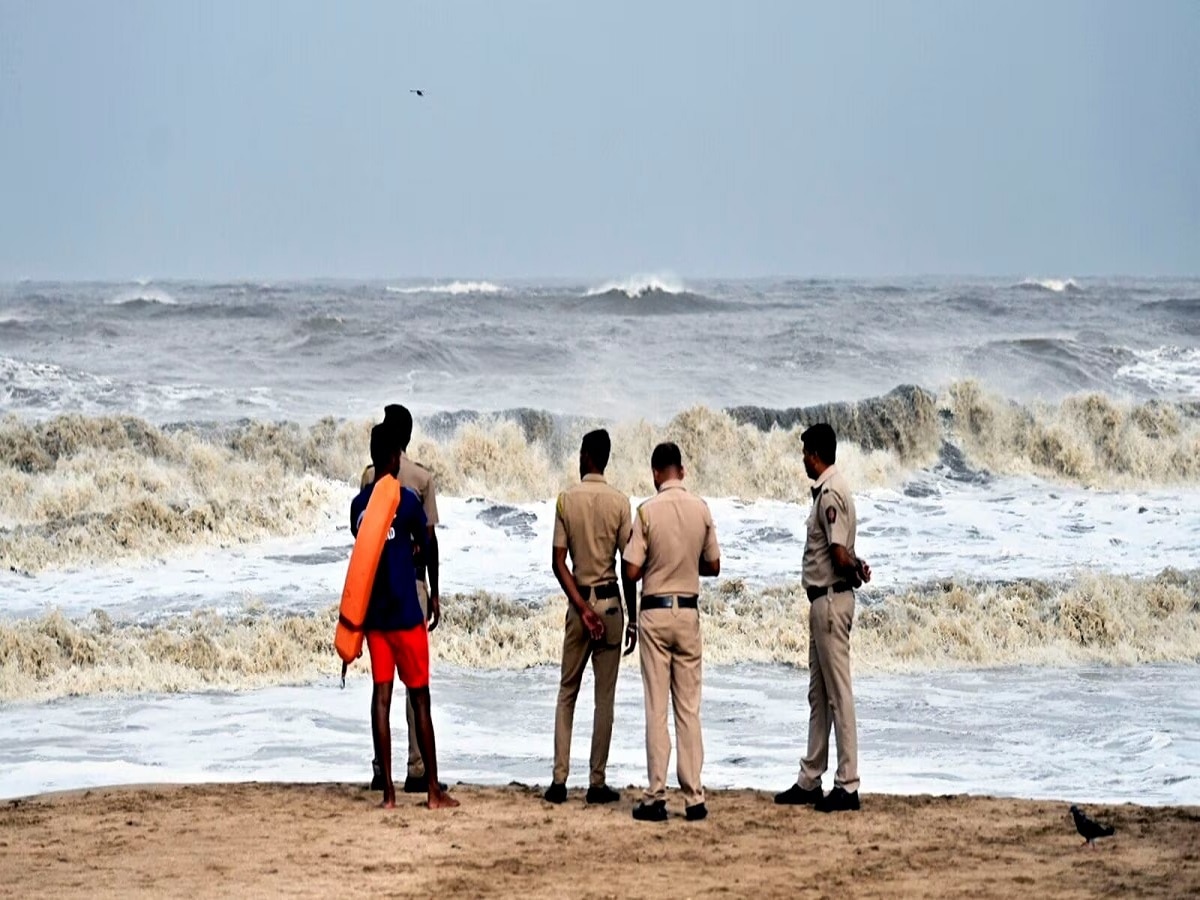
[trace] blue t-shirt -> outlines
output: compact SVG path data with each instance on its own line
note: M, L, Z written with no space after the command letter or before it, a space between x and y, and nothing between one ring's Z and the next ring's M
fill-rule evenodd
M412 489L402 488L400 500L380 561L363 627L364 631L387 631L409 629L423 624L425 620L416 590L416 570L414 564L414 547L418 548L422 555L427 555L427 520L419 497ZM373 483L364 488L351 502L351 532L357 538L358 528L374 487Z

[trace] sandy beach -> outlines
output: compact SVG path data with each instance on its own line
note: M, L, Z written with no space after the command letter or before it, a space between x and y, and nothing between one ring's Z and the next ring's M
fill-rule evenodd
M1200 807L1094 806L1087 812L1116 826L1117 836L1085 848L1068 818L1067 803L974 797L865 795L859 814L823 815L807 809L777 807L763 791L719 791L709 794L709 820L686 823L678 797L671 797L672 817L666 824L634 823L629 813L639 793L632 788L612 807L588 807L577 790L561 808L545 803L535 787L454 787L462 806L451 812L429 812L405 794L394 812L376 809L378 795L348 784L253 784L116 787L6 801L0 813L0 881L10 896L351 896L812 897L831 896L992 897L1197 896L1200 892Z

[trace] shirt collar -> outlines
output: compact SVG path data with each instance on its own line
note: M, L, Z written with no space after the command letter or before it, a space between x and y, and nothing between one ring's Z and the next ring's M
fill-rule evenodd
M601 474L595 473L590 473L583 476L582 481L585 482L591 482L606 483L605 477Z
M813 484L812 490L812 494L814 498L818 495L825 484L837 473L836 464L831 464L826 468Z
M670 489L683 488L683 483L682 479L672 479L663 482L659 488L659 493Z

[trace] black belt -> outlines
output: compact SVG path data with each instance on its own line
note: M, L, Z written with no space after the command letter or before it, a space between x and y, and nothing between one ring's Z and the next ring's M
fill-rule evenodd
M603 599L616 598L620 596L618 584L614 581L589 587L585 586L578 587L586 600L589 589L595 599Z
M660 609L668 609L673 607L694 609L698 607L698 595L644 595L641 600L641 610Z
M820 587L810 586L806 588L808 599L813 601L830 593L839 593L854 590L853 585L847 582L838 582L830 586Z

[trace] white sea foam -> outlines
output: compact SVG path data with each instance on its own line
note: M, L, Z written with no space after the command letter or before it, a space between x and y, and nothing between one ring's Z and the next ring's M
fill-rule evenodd
M866 792L937 793L953 792L1061 799L1076 802L1200 803L1200 746L1191 738L1200 703L1193 667L1150 666L1137 669L1086 668L1049 673L1032 669L855 676L861 771ZM366 781L370 774L369 678L351 678L343 692L332 675L311 685L232 694L84 697L47 705L9 704L0 738L0 798L118 783L242 781ZM434 661L432 691L441 775L452 783L549 783L558 669L551 666L512 672L477 672ZM704 673L705 786L781 789L794 782L807 728L807 672L782 667L707 666ZM618 683L608 782L618 785L645 784L642 690L635 671L625 670ZM586 684L573 740L572 784L583 783L590 736L590 688ZM395 744L403 742L403 725L392 732Z
M1184 398L1200 398L1200 348L1192 347L1162 346L1154 349L1133 351L1136 360L1118 369L1116 377L1125 381L1143 384L1164 396Z
M487 295L503 293L506 289L499 285L485 281L455 281L448 283L437 283L413 286L393 286L389 285L384 289L390 293L406 295L427 294L442 294L456 296L474 294L483 294Z
M625 279L609 281L588 291L586 296L595 296L613 293L623 293L632 300L651 293L679 294L685 292L686 288L678 278L667 274L638 274Z
M1017 286L1022 288L1046 290L1055 293L1080 292L1084 289L1074 278L1061 279L1049 278L1040 279L1028 278L1021 281Z
M177 300L167 292L158 288L150 288L144 285L135 290L126 290L116 295L108 301L109 305L126 305L138 303L145 304L155 304L167 306L173 306L178 304Z

